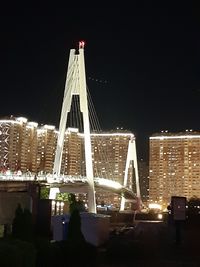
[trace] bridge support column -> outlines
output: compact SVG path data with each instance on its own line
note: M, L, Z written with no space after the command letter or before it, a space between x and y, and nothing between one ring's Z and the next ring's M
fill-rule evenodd
M130 165L131 161L133 164L133 168L135 172L136 188L136 194L138 199L141 199L140 191L139 180L138 170L137 157L136 148L135 137L133 136L129 142L128 149L126 164L125 170L124 181L124 187L127 187L128 177L128 172ZM123 195L122 194L121 201L120 210L123 211L125 207L125 199Z
M92 159L91 143L90 130L88 107L87 92L85 72L84 49L84 43L82 40L79 44L79 50L71 49L69 58L67 75L66 80L65 89L62 108L59 129L58 135L57 146L55 156L53 174L59 183L59 179L61 170L62 155L66 128L67 118L71 108L72 98L73 95L78 95L80 99L80 109L83 115L84 136L86 169L86 175L88 182L89 186L88 193L88 202L89 212L96 213L96 205L94 185L94 181Z
M58 187L56 188L57 187L52 187L51 189L50 187L49 199L55 200L56 198L56 194L59 193L60 193L60 191Z

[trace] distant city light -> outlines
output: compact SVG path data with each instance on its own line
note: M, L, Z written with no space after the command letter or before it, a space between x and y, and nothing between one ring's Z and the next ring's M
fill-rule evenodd
M79 49L84 48L85 44L85 41L80 41L79 44Z
M159 140L168 139L182 139L187 138L189 139L200 138L200 135L179 135L181 136L177 135L175 136L152 136L151 135L150 140L161 139Z
M149 209L157 209L161 210L161 205L156 203L150 203L149 205Z

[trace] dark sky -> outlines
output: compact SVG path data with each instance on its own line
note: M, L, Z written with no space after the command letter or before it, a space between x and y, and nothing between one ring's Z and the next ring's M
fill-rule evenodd
M79 40L86 40L85 55L86 73L89 88L102 130L110 130L120 126L135 133L137 140L138 153L140 157L147 157L148 138L153 133L167 129L174 132L189 129L200 130L200 23L199 10L189 0L186 6L175 4L167 6L167 2L152 4L150 0L145 4L137 3L143 1L133 1L133 7L100 7L96 8L59 6L33 7L19 6L5 7L1 8L0 29L1 29L0 56L1 72L0 76L1 96L0 117L12 115L26 117L31 121L52 124L58 126L64 89L65 78L68 64L69 50L76 47Z

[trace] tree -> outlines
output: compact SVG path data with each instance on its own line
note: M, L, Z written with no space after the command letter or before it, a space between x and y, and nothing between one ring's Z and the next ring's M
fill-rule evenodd
M58 193L56 196L56 200L67 201L69 200L69 193Z
M46 187L41 187L40 190L40 199L49 199L49 196L50 188Z

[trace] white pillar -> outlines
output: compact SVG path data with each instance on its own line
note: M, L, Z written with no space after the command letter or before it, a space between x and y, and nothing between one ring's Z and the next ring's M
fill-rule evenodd
M136 194L138 199L141 199L140 192L139 180L138 169L137 158L136 147L135 138L133 135L130 140L129 140L127 156L126 164L125 168L124 181L124 187L127 187L128 176L128 172L130 165L130 161L133 161L135 173L136 187ZM121 201L120 210L123 211L125 207L125 199L123 195L121 198Z
M73 49L71 49L70 54L66 82L61 115L58 136L54 165L53 171L53 175L55 175L55 179L59 182L60 173L61 169L62 155L66 128L67 118L68 113L71 107L72 97L74 95L79 95L80 99L80 109L83 114L83 118L85 151L86 171L86 175L88 182L89 186L88 193L88 204L89 212L96 213L96 206L94 184L92 156L91 145L90 128L88 110L87 92L86 83L85 71L84 50L84 42L79 42L79 49L78 53Z
M62 155L64 142L68 113L70 110L72 98L72 89L73 89L71 81L72 79L72 70L74 69L75 61L76 61L75 50L71 48L69 58L67 74L65 86L64 96L63 99L61 115L60 119L59 130L57 140L57 144L55 156L53 171L53 174L56 180L59 181L60 173L61 169Z
M85 71L84 52L82 47L79 51L80 54L79 59L79 65L80 91L79 96L80 94L80 104L81 110L83 113L84 136L85 141L84 143L85 147L85 151L86 171L86 176L89 184L88 197L89 211L95 213L96 213L96 201L95 197L94 180L93 170L92 155L91 140L90 129L89 118L88 109L87 92L85 75Z

